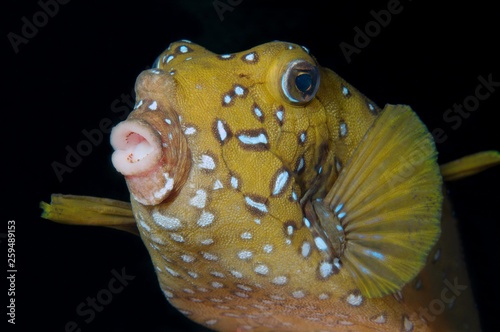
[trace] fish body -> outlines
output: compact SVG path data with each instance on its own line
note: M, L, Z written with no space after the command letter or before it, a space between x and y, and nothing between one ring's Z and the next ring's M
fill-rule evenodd
M114 166L124 175L131 194L132 211L141 237L149 251L161 287L168 301L187 317L211 329L225 331L478 331L479 324L449 202L442 188L442 181L432 137L408 106L388 105L382 109L329 69L321 67L303 46L285 42L270 42L239 53L217 55L189 41L180 41L171 44L158 58L153 68L140 74L136 83L136 107L127 120L115 127L111 136ZM459 178L460 167L447 171ZM493 153L492 165L499 162L498 154Z

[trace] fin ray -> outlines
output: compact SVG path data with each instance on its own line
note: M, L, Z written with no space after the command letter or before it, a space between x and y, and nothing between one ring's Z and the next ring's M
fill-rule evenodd
M345 267L350 271L362 293L368 297L379 297L398 291L418 273L425 263L428 253L440 234L440 219L442 199L441 189L442 181L437 162L437 154L432 137L415 113L408 106L398 105L387 105L377 120L364 137L322 203L333 212L345 231L345 248L341 259ZM333 221L320 213L317 217L322 225Z
M500 164L500 152L496 151L484 151L470 155L469 155L442 165L441 166L441 172L445 181L451 181L456 180L476 174L489 168Z
M51 194L51 203L40 202L40 206L43 211L41 216L45 219L64 224L97 226L105 226L129 232L136 235L139 235L134 217L132 211L130 203L111 199L87 196Z

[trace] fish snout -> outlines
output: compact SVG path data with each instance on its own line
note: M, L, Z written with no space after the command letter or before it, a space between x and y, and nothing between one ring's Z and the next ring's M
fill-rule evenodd
M156 76L160 76L153 73L147 73L144 77L142 73L136 85L137 95L137 106L127 119L114 127L111 133L111 144L114 149L112 156L112 162L117 171L124 175L130 192L137 201L145 205L155 205L162 202L180 189L186 179L190 165L190 155L187 143L181 128L178 115L174 108L165 97L169 93L158 93L158 89L165 86L165 80Z

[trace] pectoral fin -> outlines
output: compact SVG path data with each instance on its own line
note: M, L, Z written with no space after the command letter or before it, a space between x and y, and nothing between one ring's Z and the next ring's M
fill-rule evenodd
M109 227L129 232L138 236L139 234L132 211L130 203L111 199L86 196L51 194L51 203L41 202L39 206L43 209L42 216L44 218L59 223L77 225L100 226Z
M442 180L436 158L437 154L432 137L418 117L408 106L398 105L387 105L380 116L362 140L329 192L322 202L330 213L319 213L317 216L324 229L330 228L327 224L333 222L341 226L336 229L343 229L344 234L343 245L334 245L344 251L339 253L342 264L349 270L362 294L368 297L380 297L397 291L416 276L425 264L428 253L440 235L440 220L442 200L441 188Z
M442 165L441 166L441 172L445 181L452 181L476 174L489 168L500 164L500 152L496 151L485 151L469 155Z

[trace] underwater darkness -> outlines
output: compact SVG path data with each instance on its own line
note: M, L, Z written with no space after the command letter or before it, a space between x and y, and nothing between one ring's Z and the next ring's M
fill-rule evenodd
M129 200L124 179L112 168L109 135L105 134L102 142L93 146L91 152L59 180L51 166L54 161L65 163L67 145L73 148L86 137L81 131L98 128L101 120L107 118L114 124L119 122L121 113L115 109L124 106L123 97L131 96L136 77L174 40L188 39L218 53L238 52L271 40L284 40L307 46L322 66L329 67L379 105L401 103L411 105L429 129L441 128L447 138L437 145L441 164L483 150L500 149L500 87L468 114L455 129L443 117L444 112L475 93L479 75L500 82L498 41L500 14L491 2L479 1L437 6L434 1L401 1L402 10L348 61L339 46L342 42L354 45L355 26L363 29L373 18L369 12L386 9L389 1L294 1L232 0L162 1L145 0L134 2L64 0L44 18L40 1L5 2L0 19L3 35L3 120L3 161L8 168L3 177L4 194L0 234L7 232L7 220L16 220L16 326L8 324L7 332L36 330L64 332L67 323L73 321L84 331L128 332L207 331L187 319L168 304L159 288L150 259L140 239L129 234L110 229L59 225L40 218L39 201L49 201L51 193L89 195ZM448 188L455 207L483 330L492 331L497 327L500 292L496 270L500 255L499 242L500 166L466 179L450 183ZM75 309L106 287L115 273L123 270L134 279L87 322ZM236 3L220 17L213 3ZM26 21L32 22L38 22L37 31L22 31ZM13 33L25 39L13 47L8 33ZM6 259L6 239L0 237L0 255ZM9 284L3 278L1 293L6 293ZM8 317L2 312L2 325Z

